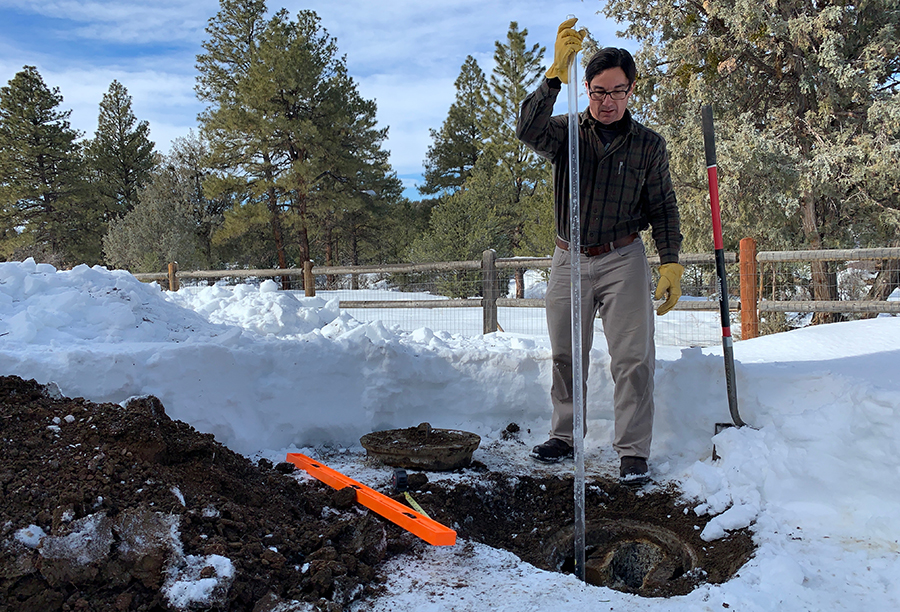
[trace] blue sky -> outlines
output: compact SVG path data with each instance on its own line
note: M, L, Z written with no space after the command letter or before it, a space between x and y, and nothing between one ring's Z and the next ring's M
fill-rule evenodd
M379 123L390 128L385 148L391 151L391 164L406 185L408 197L419 197L412 188L421 175L423 161L430 141L429 128L439 128L455 95L454 82L467 55L474 55L483 71L490 74L495 40L504 40L511 20L528 29L528 43L545 45L549 62L557 26L570 13L602 43L636 50L632 42L616 38L615 31L624 27L599 14L605 4L599 0L467 0L440 2L429 0L284 0L267 4L271 12L283 7L294 13L305 8L316 11L329 33L334 36L363 97L377 101ZM195 59L204 39L206 22L218 12L218 0L156 0L140 2L117 0L0 0L0 84L5 85L24 65L35 65L49 87L58 87L64 99L61 109L72 109L71 124L89 136L95 132L100 99L115 78L132 94L135 116L150 123L151 136L160 151L167 151L171 141L197 127L196 116L203 108L194 95Z

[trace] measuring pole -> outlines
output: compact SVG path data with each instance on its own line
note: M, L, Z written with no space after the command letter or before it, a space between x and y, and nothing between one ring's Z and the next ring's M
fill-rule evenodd
M725 265L724 248L718 190L717 167L712 107L706 104L701 110L706 161L708 176L714 238L715 257L719 287L720 310L728 402L734 425L741 427L745 425L739 414L738 405L733 350L733 342L731 333L726 270Z
M569 152L569 216L570 222L569 243L570 267L573 388L573 414L574 418L573 437L575 468L574 491L575 519L574 524L574 572L578 579L585 581L585 484L584 461L584 410L581 299L581 265L579 149L578 104L578 53L572 57L568 66L568 130Z

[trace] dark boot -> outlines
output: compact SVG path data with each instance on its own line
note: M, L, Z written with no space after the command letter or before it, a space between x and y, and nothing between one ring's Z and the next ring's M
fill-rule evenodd
M631 486L638 486L646 484L650 481L648 465L646 458L627 456L621 458L620 465L620 473L619 482Z
M573 456L573 447L559 439L550 438L548 441L534 447L532 451L532 456L538 460L549 463L554 463Z

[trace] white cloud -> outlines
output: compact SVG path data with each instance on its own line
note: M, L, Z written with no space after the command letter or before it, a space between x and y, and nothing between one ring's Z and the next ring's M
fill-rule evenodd
M364 98L377 100L379 126L389 126L389 139L385 146L391 153L391 164L399 174L420 172L427 148L430 143L429 128L438 128L443 122L455 95L454 78L423 78L402 80L386 74L378 74L358 80L359 92Z
M358 82L362 96L377 100L379 123L391 127L386 147L391 151L391 163L399 174L420 172L430 141L429 129L440 127L455 96L454 82L467 55L473 55L488 78L493 67L495 40L504 41L511 21L528 30L528 43L546 46L545 64L549 64L558 24L570 13L578 14L580 26L588 27L599 41L612 41L616 28L615 24L594 12L602 7L578 0L509 2L504 0L467 0L449 3L397 0L390 2L374 2L363 0L295 0L284 3L293 14L302 9L314 10L330 34L336 38L341 53L346 55L349 71Z
M125 86L132 98L133 111L138 120L146 120L150 123L151 137L159 151L167 153L172 139L187 135L189 130L196 127L196 115L203 108L193 93L193 75L168 73L153 71L128 72L120 68L98 67L75 71L56 72L52 68L37 67L48 87L58 87L64 99L60 106L60 110L71 110L70 122L73 128L80 130L87 137L92 137L96 129L100 103L112 80L117 80ZM0 69L5 75L7 67L0 64ZM17 67L10 72L18 72L22 67Z
M211 0L184 2L180 0L156 0L152 2L114 1L88 1L66 0L57 1L27 0L7 0L1 4L24 13L31 13L58 20L67 20L74 23L68 28L50 28L57 35L71 39L82 39L135 44L195 40L202 36L207 19L217 11L218 3Z
M528 43L546 46L548 64L558 24L571 12L579 16L579 26L588 27L601 43L632 47L613 37L618 26L595 12L603 8L600 2L573 0L459 0L452 2L345 0L269 0L270 12L284 5L293 16L302 8L316 11L324 28L335 38L363 97L377 101L379 125L390 127L386 144L395 171L402 176L422 173L422 164L430 142L429 128L439 128L455 95L454 82L467 55L473 55L488 77L492 68L495 41L504 40L511 20L528 29ZM58 87L64 98L62 109L72 109L71 124L91 136L95 129L100 100L114 78L124 84L132 96L136 117L149 122L158 150L167 151L173 138L185 135L196 126L196 115L203 107L194 95L195 58L205 37L205 22L220 9L216 0L156 0L152 2L47 0L0 0L0 6L31 16L22 25L35 30L15 44L9 36L0 40L0 86L26 65L36 65L49 87ZM38 15L54 19L43 24Z

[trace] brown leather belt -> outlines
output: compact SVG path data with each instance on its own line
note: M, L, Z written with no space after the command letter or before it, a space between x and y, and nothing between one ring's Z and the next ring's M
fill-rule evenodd
M591 257L607 253L615 249L621 248L630 244L639 237L637 232L630 235L616 240L612 242L596 246L586 247L581 247L580 251L584 255ZM569 250L569 244L558 236L556 238L556 246L567 251Z

